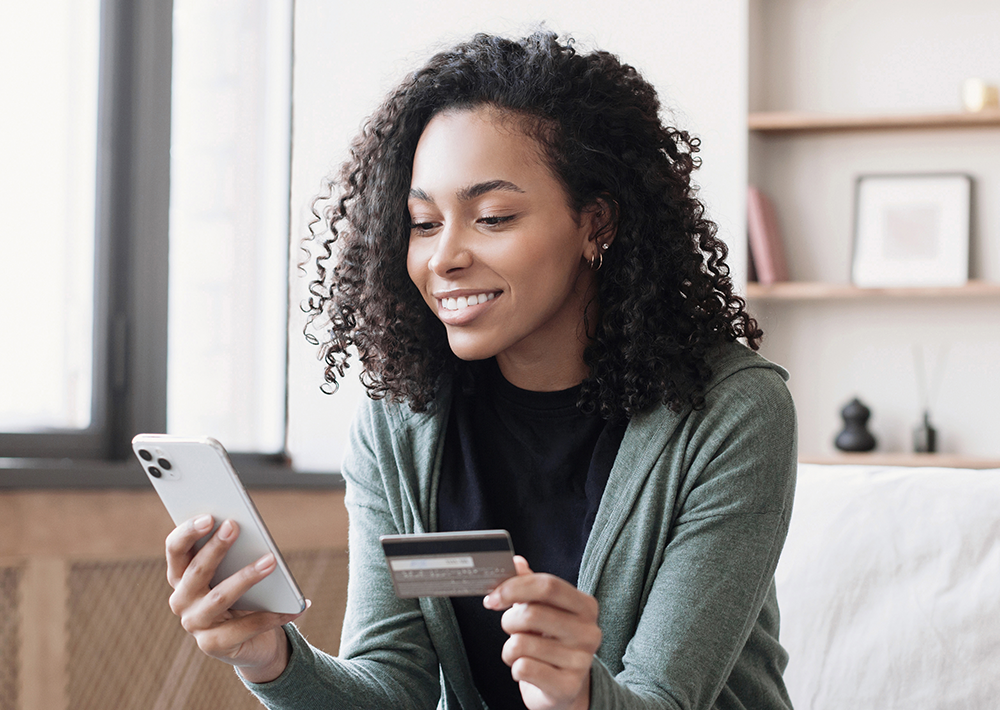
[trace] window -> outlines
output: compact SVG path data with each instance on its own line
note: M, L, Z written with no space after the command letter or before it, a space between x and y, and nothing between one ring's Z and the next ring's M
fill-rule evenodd
M329 477L292 478L284 452L291 24L291 0L103 0L61 0L61 9L21 2L0 10L0 52L9 65L25 68L15 76L4 72L5 110L0 148L4 168L0 254L0 322L6 347L0 349L0 487L51 485L147 485L139 467L131 461L130 439L137 432L207 434L219 438L233 451L254 453L235 457L247 482L329 486Z
M65 1L59 13L40 3L5 6L0 23L0 62L9 69L0 74L0 92L5 97L4 130L0 132L0 212L4 221L0 261L0 329L8 344L0 353L0 431L85 430L91 427L93 414L94 234L96 195L99 0ZM9 70L17 66L34 68L31 72Z
M162 397L153 385L162 369L160 350L166 347L154 324L163 320L162 297L165 284L155 265L166 255L166 159L169 153L170 18L157 3L98 2L94 0L62 0L60 8L35 4L6 4L2 22L7 65L21 67L13 93L11 118L4 117L4 153L16 153L3 172L19 189L3 198L17 200L4 208L3 264L18 277L4 294L4 321L13 321L2 367L4 414L0 447L8 468L19 468L39 459L93 461L123 457L131 428L160 428Z
M233 451L280 452L284 446L288 228L291 90L291 0L174 0L168 311L167 431L179 434L211 434Z

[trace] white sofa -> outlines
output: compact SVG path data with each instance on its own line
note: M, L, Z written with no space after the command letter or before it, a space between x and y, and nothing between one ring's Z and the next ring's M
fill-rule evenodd
M923 710L1000 708L1000 469L980 471L961 469L813 465L801 463L790 530L776 576L781 618L780 639L791 655L785 678L796 710Z

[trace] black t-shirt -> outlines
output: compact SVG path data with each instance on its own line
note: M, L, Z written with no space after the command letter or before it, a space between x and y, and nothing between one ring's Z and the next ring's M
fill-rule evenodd
M576 584L583 551L626 426L612 425L597 415L585 415L576 408L580 387L550 393L522 390L505 381L494 359L475 366L473 383L456 387L446 435L442 473L438 495L438 530L446 531L506 528L510 533L516 554L524 555L534 572L548 572ZM524 708L519 691L500 655L507 635L500 626L501 613L485 609L479 597L460 597L451 599L478 691L491 709Z

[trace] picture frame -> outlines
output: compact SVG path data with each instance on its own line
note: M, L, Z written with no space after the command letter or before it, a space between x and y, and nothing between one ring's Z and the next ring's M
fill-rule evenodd
M876 174L858 176L856 181L855 198L855 228L852 264L852 282L864 288L957 287L965 285L969 277L969 263L972 185L971 175L958 173Z

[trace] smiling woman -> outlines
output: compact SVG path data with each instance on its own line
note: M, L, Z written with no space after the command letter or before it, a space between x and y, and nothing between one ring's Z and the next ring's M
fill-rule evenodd
M781 369L753 353L762 335L730 282L727 253L692 186L698 140L660 121L656 91L632 68L606 52L581 53L547 32L518 40L481 35L433 58L392 92L353 145L351 158L315 207L324 222L310 312L322 330L327 382L336 385L356 348L370 398L358 413L343 470L350 523L350 582L339 658L311 646L285 615L232 613L228 607L271 569L264 559L211 588L212 574L235 536L215 536L197 553L194 543L210 529L182 523L167 539L168 578L175 588L170 604L204 652L237 666L248 687L270 708L623 708L789 707L781 675L787 658L779 643L773 574L789 521L795 466L795 417ZM378 540L386 534L507 529L516 551L516 572L483 598L396 598Z
M588 375L583 353L590 336L584 329L588 305L595 311L594 273L586 263L612 240L608 235L597 241L603 225L597 219L608 211L595 203L579 214L572 209L565 189L543 159L534 140L523 132L507 128L497 109L487 108L444 112L430 121L415 151L409 205L412 224L407 261L408 273L429 307L445 325L451 351L461 360L480 360L494 356L506 380L522 388L543 391L561 390L578 384Z

